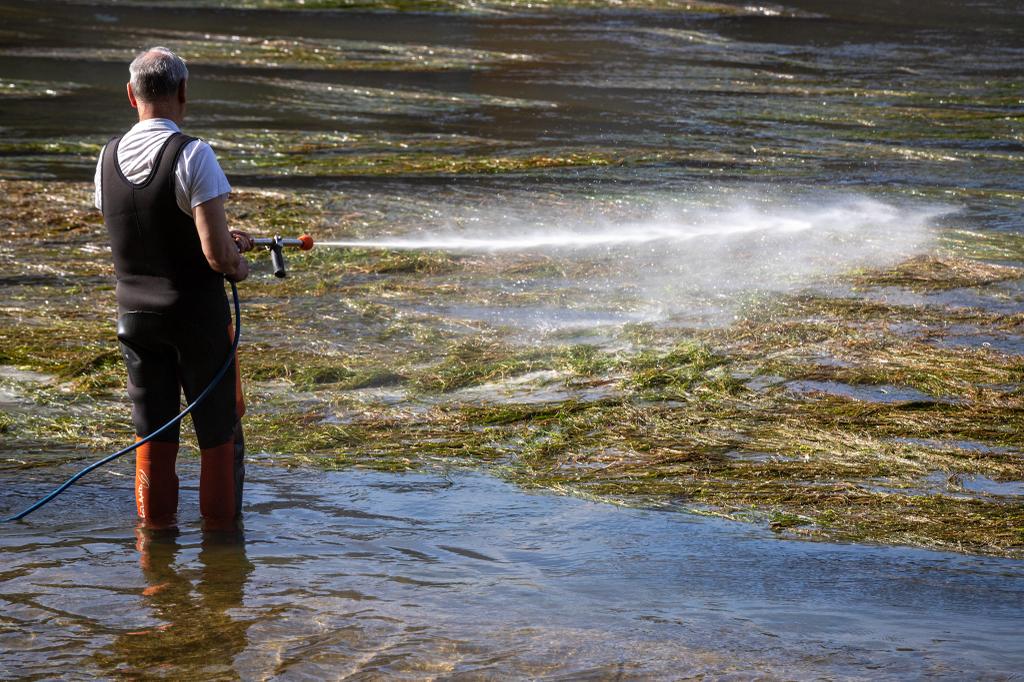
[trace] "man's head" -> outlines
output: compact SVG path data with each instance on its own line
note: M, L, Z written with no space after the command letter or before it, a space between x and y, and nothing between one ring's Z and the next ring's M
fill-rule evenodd
M130 78L128 85L128 96L132 106L139 109L140 118L166 117L179 122L184 114L188 71L184 61L170 50L164 47L154 47L140 53L132 62L129 68Z

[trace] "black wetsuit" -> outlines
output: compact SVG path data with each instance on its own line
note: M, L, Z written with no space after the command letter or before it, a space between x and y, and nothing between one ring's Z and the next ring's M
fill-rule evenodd
M204 255L194 219L180 210L175 197L175 167L182 148L195 139L176 132L165 141L149 177L139 185L125 178L116 160L119 138L115 138L105 147L102 165L102 210L110 238L117 280L116 291L119 310L118 336L128 375L128 392L133 402L133 419L138 437L145 437L179 413L181 388L190 403L207 385L227 358L231 343L231 319L222 275L211 269ZM231 451L234 484L233 499L236 514L241 508L242 463L243 449L240 419L244 410L236 368L231 369L202 403L191 414L204 460L201 487L206 476L206 455L221 457ZM176 455L179 430L176 425L155 440L173 446ZM230 491L205 491L206 498L225 498ZM173 501L177 504L177 482L172 463ZM153 474L142 476L148 488ZM140 516L145 517L140 500Z

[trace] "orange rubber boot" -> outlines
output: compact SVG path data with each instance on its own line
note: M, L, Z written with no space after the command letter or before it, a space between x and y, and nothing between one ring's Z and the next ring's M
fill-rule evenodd
M235 444L233 439L215 448L205 448L201 450L200 496L200 509L206 530L217 531L235 530L237 526L236 519L238 512L236 501L235 455Z
M158 442L152 441L136 448L136 463L135 492L138 514L141 522L148 528L168 528L176 525L179 483L175 470L175 465L178 448L178 443Z

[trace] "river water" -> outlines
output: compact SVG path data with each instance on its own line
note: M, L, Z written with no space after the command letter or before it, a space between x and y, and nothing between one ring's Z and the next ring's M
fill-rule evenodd
M138 47L163 42L190 56L193 104L188 129L212 140L234 185L335 192L338 228L325 239L425 238L440 232L478 240L496 216L535 235L553 228L541 215L582 223L676 213L700 201L712 212L733 211L734 194L751 206L824 207L880 201L890 219L870 254L892 247L907 255L927 242L910 232L922 224L995 233L1021 231L1024 16L1019 2L803 1L761 7L738 3L734 14L628 11L408 13L235 10L214 3L0 2L0 129L3 133L0 177L89 181L96 146L133 122L122 93L127 61ZM936 677L1008 680L1024 670L1024 563L911 549L784 541L762 528L691 515L624 508L517 488L483 474L459 469L393 474L276 467L255 452L250 463L244 534L224 539L199 534L194 463L184 462L182 527L178 536L137 536L125 463L97 474L25 522L0 529L0 677L322 678L339 676L621 678L643 677L816 678ZM74 470L59 451L50 463L0 470L0 515L23 507ZM431 171L432 164L461 159L602 156L626 161L499 173ZM859 263L845 234L835 244L840 269ZM339 220L353 212L366 218L359 228Z
M237 538L204 538L198 531L198 494L193 484L183 486L181 535L139 541L125 522L133 512L129 496L110 493L131 471L122 464L75 490L74 513L56 503L3 533L0 632L6 676L118 676L319 678L344 676L621 678L695 676L780 677L975 676L988 679L1012 678L1024 663L1020 634L1024 601L1024 569L1019 562L895 548L778 541L763 529L690 515L622 508L544 493L528 493L482 474L458 470L399 475L362 472L321 472L250 466L244 535ZM47 489L53 471L2 482L17 507ZM196 481L198 472L186 465L182 479Z

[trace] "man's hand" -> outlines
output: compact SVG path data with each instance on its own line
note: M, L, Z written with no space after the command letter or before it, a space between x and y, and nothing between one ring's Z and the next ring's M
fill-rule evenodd
M233 273L229 275L225 275L226 279L233 282L240 282L248 277L249 271L249 266L247 260L243 257L241 257L237 267Z
M243 231L234 229L229 231L240 253L244 253L253 249L254 245L252 237L247 233Z

